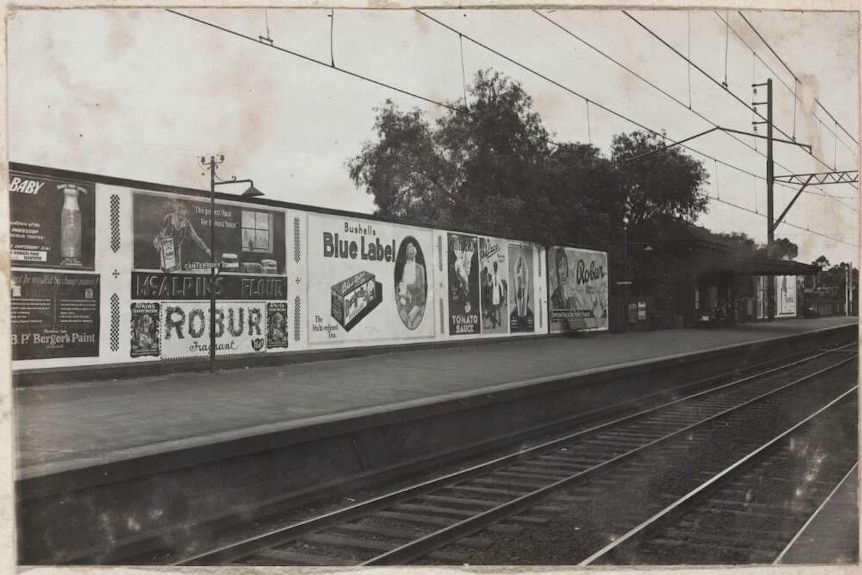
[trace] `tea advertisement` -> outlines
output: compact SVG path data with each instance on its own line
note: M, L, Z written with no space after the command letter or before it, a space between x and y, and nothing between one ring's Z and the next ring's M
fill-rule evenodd
M533 271L533 248L528 244L521 244L510 242L508 248L509 275L512 285L509 291L509 332L514 333L532 333L535 329L535 320L534 303L535 291Z
M448 233L448 278L449 300L449 333L454 336L481 333L480 308L479 244L478 237L453 233Z
M20 172L11 172L9 185L10 201L10 254L13 267L24 267L93 270L95 237L95 184L52 179Z
M242 206L217 202L214 212L215 246L210 245L210 217L211 207L209 202L178 195L157 195L135 192L133 205L134 247L134 269L172 273L210 273L212 250L222 273L285 275L285 220L283 212L263 209L256 206Z
M558 333L581 330L590 331L608 330L608 296L607 253L582 249L554 246L548 250L548 276L551 295L549 299L550 333Z
M10 299L12 356L14 360L46 359L62 357L95 357L99 355L99 301L100 277L96 274L72 274L17 271L12 270Z
M160 330L161 358L166 359L202 357L210 357L210 306L208 302L195 302L169 302L161 304ZM215 351L217 356L258 353L266 350L266 330L267 310L265 302L233 301L217 301L214 322L216 345Z
M432 253L432 231L380 222L318 214L308 214L308 251L310 275L309 297L309 340L311 344L369 341L383 339L430 338L434 336L433 315L428 308L432 299L431 268L425 261Z
M509 271L507 265L507 242L503 240L487 238L480 238L480 268L482 327L482 333L488 334L495 333L507 333L509 329L508 313Z

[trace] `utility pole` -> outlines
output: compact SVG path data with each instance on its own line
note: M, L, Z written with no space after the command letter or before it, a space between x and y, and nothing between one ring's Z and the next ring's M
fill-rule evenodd
M766 81L767 87L767 164L766 168L767 176L767 200L768 222L767 251L771 250L774 242L774 168L773 145L773 100L772 79L770 78ZM773 322L775 314L775 276L770 274L768 282L768 320Z

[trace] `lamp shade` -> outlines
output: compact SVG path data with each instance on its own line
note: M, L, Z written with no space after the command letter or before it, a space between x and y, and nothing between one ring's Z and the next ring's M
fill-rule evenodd
M256 188L251 184L248 189L245 190L242 194L243 197L259 197L265 194Z

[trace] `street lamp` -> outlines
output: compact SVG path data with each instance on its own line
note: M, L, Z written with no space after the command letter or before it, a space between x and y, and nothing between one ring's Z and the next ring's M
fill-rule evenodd
M216 181L216 171L218 166L224 162L224 154L207 158L204 156L200 157L200 164L210 170L210 215L209 219L210 235L210 262L211 272L210 295L210 345L209 349L210 371L215 373L215 362L216 340L215 330L216 298L215 280L220 270L216 264L215 239L215 186L239 183L249 183L249 187L242 193L242 197L249 198L263 196L262 192L254 187L252 179L243 179L239 180L234 176L230 180Z

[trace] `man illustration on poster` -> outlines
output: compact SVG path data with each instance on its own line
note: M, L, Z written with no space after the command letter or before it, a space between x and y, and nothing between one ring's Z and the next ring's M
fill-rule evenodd
M518 254L514 270L514 291L515 303L514 308L510 315L510 332L522 332L534 330L534 314L529 305L530 297L530 281L531 271L529 271L525 258L522 254Z
M164 217L158 234L153 241L153 245L160 254L161 267L165 272L178 271L184 269L184 248L188 254L188 240L205 253L208 260L211 256L210 249L197 233L191 221L188 217L188 206L182 200L174 199L168 202L167 211Z
M555 262L557 285L551 297L551 308L559 310L568 309L575 309L574 304L574 298L569 285L569 269L567 256L563 248L557 248L555 255Z
M490 308L492 328L495 328L502 324L501 309L501 304L505 301L506 293L506 282L500 278L498 271L498 261L493 261L493 270L490 277L491 296L490 301L491 306Z

